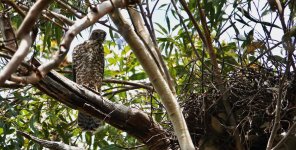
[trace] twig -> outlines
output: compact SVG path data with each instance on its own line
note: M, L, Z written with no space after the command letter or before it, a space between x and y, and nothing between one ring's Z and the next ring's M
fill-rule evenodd
M68 10L78 18L80 19L84 17L84 15L85 15L87 14L83 12L77 8L72 5L71 6L68 2L61 0L55 0L60 6ZM117 29L113 28L113 27L106 24L105 25L105 21L100 21L98 20L97 22L109 28L114 31L117 31ZM83 15L78 14L81 13ZM111 3L113 2L111 1L110 1ZM77 13L78 11L79 13Z
M286 65L286 69L284 74L280 81L279 86L278 95L276 103L275 114L274 124L268 141L266 150L271 150L275 138L279 127L280 126L281 114L281 102L283 98L284 100L283 92L284 88L284 84L286 80L289 73L290 73L290 69L292 62L292 56L293 52L294 48L289 41L285 41L283 42L289 42L285 44L289 45L289 47L285 47L285 48L288 52L288 59ZM292 48L293 50L291 50Z
M214 74L214 75L217 80L215 81L219 84L221 84L222 79L221 81L220 73L217 61L217 57L215 53L215 51L212 44L212 41L209 29L208 28L206 21L206 19L205 15L204 10L202 10L199 6L200 10L199 8L200 11L201 23L204 30L205 39L205 43L204 44L206 45L208 52L209 53L211 62L213 66Z
M217 61L217 58L214 49L212 45L212 41L208 27L206 21L206 17L204 11L201 7L200 4L199 0L197 3L198 5L199 13L201 18L201 22L205 35L205 42L208 52L210 56L211 62L213 66L214 75L216 83L217 84L220 91L223 92L225 91L225 87L222 85L223 81L220 73ZM227 114L230 118L230 123L232 126L236 126L236 121L234 116L231 110L231 106L228 100L228 94L227 92L224 96L223 94L223 101L222 101ZM238 150L242 150L244 149L241 141L239 133L236 128L235 130L234 128L234 134L236 149Z
M59 5L65 9L69 11L76 16L76 17L80 19L84 17L83 16L79 14L69 6L67 4L66 5L64 1L60 0L55 0L58 4Z
M249 67L262 57L267 53L269 52L281 44L283 43L281 42L279 42L272 47L266 50L258 56L250 63L247 65L247 69Z
M16 10L17 13L21 15L22 18L23 16L23 19L26 15L13 1L9 0L2 0L2 2L6 3L6 4L11 6L12 8Z
M185 0L180 0L180 2L186 12L189 17L189 18L193 24L193 25L198 33L199 37L200 37L204 44L206 44L206 41L204 35L198 25L196 21L196 20L193 15L190 11L190 9L189 9Z
M278 142L276 146L275 146L270 150L278 150L276 149L280 148L281 145L284 144L288 137L295 132L296 127L296 123L294 123L290 128L289 130L283 138Z
M140 87L131 86L127 86L129 87L124 87L124 88L119 90L106 93L105 93L101 96L114 95L118 93L125 92L131 90L137 89Z
M112 79L103 79L103 82L108 83L116 83L130 85L143 88L148 90L153 91L153 87L143 84L133 82L120 80Z
M276 6L279 14L279 18L281 22L284 33L288 32L287 31L287 27L285 23L284 14L284 9L283 9L280 1L278 0L273 0L276 2Z

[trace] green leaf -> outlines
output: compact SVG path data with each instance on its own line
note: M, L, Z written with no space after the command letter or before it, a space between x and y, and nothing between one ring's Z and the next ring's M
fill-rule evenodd
M159 33L164 34L162 33L167 34L168 34L168 32L163 26L158 23L155 24L160 28L162 32Z
M85 135L86 143L90 146L92 143L92 136L91 132L86 132Z
M147 77L146 73L142 72L141 73L137 73L130 76L129 79L132 80L137 80L146 79Z
M171 29L170 26L170 20L168 16L166 16L166 21L168 28L169 33Z
M0 135L2 135L4 130L2 129L4 128L0 128Z
M169 4L167 4L166 3L161 5L157 8L160 9L166 6L167 5Z
M105 147L102 148L102 150L122 150L122 149L118 147L114 144L110 144L112 145L109 145Z
M113 31L110 27L109 29L109 34L113 42L115 42L116 41L114 37Z

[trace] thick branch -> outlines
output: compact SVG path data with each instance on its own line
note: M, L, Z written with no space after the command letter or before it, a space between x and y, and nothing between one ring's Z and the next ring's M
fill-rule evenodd
M104 99L100 96L80 86L66 78L57 73L53 71L48 74L44 79L33 85L41 91L55 99L71 108L86 112L105 121L111 125L128 133L144 143L150 150L168 149L170 145L169 139L167 137L165 132L160 125L151 118L145 113L143 111L131 108L120 104L116 104L108 100ZM40 66L40 64L34 57L32 60L32 64L36 67ZM23 66L29 69L29 66ZM0 28L4 28L2 25ZM7 32L12 30L6 30Z
M99 95L73 82L57 73L53 71L48 74L44 79L34 85L40 90L45 93L59 101L74 109L90 114L100 119L121 130L125 131L131 135L138 139L148 146L149 149L167 149L169 145L169 141L166 136L160 125L153 121L153 119L143 112L139 110L128 107L120 104L116 104L108 100L104 99Z
M16 70L20 64L24 59L28 53L29 49L31 45L32 41L30 34L30 32L32 29L40 13L50 2L50 0L38 0L32 7L28 13L28 14L22 23L17 33L17 37L21 39L21 41L20 45L18 49L11 60L10 61L4 68L0 73L0 86L5 83L6 80L10 78L11 74L16 71Z
M157 44L153 44L155 43L151 40L154 39L148 35L150 35L146 28L144 28L144 24L141 18L139 13L136 10L128 8L128 9L130 12L130 16L134 23L136 30L141 38L143 39L148 47L152 52L151 55L153 55L156 59L157 62L160 66L160 70L164 72L165 78L166 79L168 84L174 95L176 95L176 91L174 86L174 82L163 59L159 49L158 50Z
M51 0L38 0L31 8L27 15L26 16L24 20L20 26L17 32L16 36L21 39L24 36L29 34L33 27L38 17L41 13L41 11L45 8L50 4Z
M14 32L10 22L10 18L7 14L3 13L0 13L0 27L3 27L0 30L2 34L3 38L5 42L4 41L4 46L9 49L9 53L12 54L14 53L18 46L17 47L17 43L15 43L16 40Z
M8 79L10 78L11 74L15 72L28 53L29 51L30 45L31 47L32 41L31 36L28 34L22 37L24 38L22 39L18 49L9 62L3 69L0 73L0 86Z
M187 150L194 149L191 138L189 134L185 120L181 112L180 107L177 101L169 87L167 83L162 76L157 66L147 51L144 45L138 37L131 27L127 22L122 16L118 9L113 11L110 15L112 20L117 27L119 31L119 33L123 36L125 40L129 45L135 54L137 58L147 74L150 80L160 97L168 113L168 115L171 120L176 134L181 147L181 149Z

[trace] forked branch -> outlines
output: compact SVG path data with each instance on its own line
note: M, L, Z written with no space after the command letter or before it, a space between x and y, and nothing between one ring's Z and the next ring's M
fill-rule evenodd
M58 51L49 62L43 64L38 67L31 75L27 76L17 77L13 78L15 82L20 82L26 84L31 83L35 83L39 81L51 70L59 66L64 59L69 50L70 45L74 37L83 30L97 22L100 18L110 12L115 8L123 8L132 3L138 2L139 1L119 0L115 0L113 1L105 1L99 4L90 12L84 17L76 21L69 29L66 33L61 43ZM18 31L18 37L24 40L24 37L26 37L26 41L29 41L27 36L31 30L31 28L36 22L38 16L42 11L49 3L48 1L44 2L44 0L40 0L32 7ZM11 78L11 74L15 71L17 67L26 55L32 43L26 45L20 48L25 50L23 51L18 50L20 55L13 56L18 58L16 62L14 58L8 63L14 65L8 65L5 69L0 72L0 87L7 79Z

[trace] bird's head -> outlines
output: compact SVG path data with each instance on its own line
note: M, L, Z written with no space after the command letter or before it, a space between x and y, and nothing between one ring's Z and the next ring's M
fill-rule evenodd
M99 42L103 42L104 41L106 36L106 32L100 29L95 29L97 30L93 30L89 39L92 40L98 40Z

